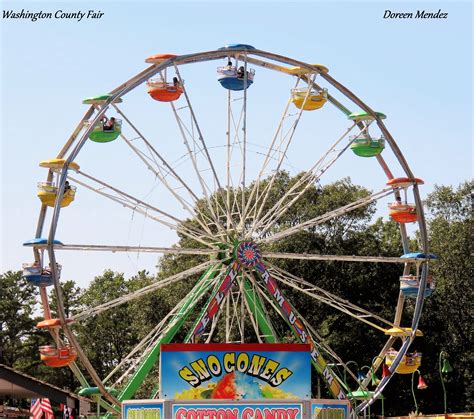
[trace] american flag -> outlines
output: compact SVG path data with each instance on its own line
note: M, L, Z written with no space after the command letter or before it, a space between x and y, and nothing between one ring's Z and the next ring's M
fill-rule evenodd
M54 415L49 399L45 398L47 399L42 399L41 404L42 410L45 414L45 418L48 419L54 419Z
M31 399L31 405L30 412L33 419L42 419L44 414L45 419L54 419L54 415L49 399L45 398L46 399Z
M41 399L32 399L31 401L31 405L30 412L33 419L40 419L42 416L43 412L41 406Z

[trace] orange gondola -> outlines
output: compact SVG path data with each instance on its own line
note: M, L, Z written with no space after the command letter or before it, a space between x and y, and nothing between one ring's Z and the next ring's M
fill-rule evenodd
M75 350L70 346L66 346L58 348L54 346L50 345L40 346L39 351L41 360L46 366L55 367L62 367L67 366L76 360L77 354Z
M176 100L180 97L183 92L181 85L176 85L172 83L168 83L163 81L157 81L149 80L147 83L148 87L147 91L152 98L158 101L163 102L171 102Z
M48 329L53 328L57 328L61 327L61 321L58 317L53 319L46 319L37 323L36 327L39 328L44 328ZM73 319L66 319L66 323L71 323Z
M395 202L395 203L389 205L389 214L392 219L396 222L401 223L407 223L414 222L418 220L416 205L412 204Z
M176 55L172 54L156 54L146 58L145 61L147 63L151 63L153 64L160 63L168 59L176 57Z
M395 188L395 187L406 188L414 184L415 182L418 186L419 185L425 184L423 180L419 178L415 178L411 179L407 177L401 177L399 178L393 178L389 180L386 184Z

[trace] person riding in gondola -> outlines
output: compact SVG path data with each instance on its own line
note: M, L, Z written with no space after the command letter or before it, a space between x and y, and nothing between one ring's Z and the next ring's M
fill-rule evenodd
M181 87L181 83L180 83L178 78L177 77L173 77L173 83L174 87L178 87L177 88Z
M64 187L64 193L65 193L70 190L71 190L71 185L70 187L69 181L66 181Z
M102 118L103 126L103 130L106 131L114 131L115 123L115 119L116 118L112 117L110 119L105 116Z

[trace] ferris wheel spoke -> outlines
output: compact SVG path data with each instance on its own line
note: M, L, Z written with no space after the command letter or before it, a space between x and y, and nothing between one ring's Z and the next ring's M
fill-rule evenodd
M177 309L176 306L172 311L159 322L138 344L134 347L130 353L123 358L120 362L103 380L105 385L114 375L125 367L127 370L123 373L121 377L114 382L114 385L119 385L130 372L142 359L144 354L156 338L156 335L160 333L162 329L171 316ZM140 353L143 354L137 358L136 355Z
M87 380L75 361L68 366L82 387L90 387L88 380ZM102 398L101 398L99 402L100 406L110 412L116 412L116 408L108 402Z
M91 317L141 297L159 289L163 288L201 272L216 263L212 261L207 261L194 267L151 284L145 287L95 307L91 308L72 316L72 321L83 321Z
M243 231L245 227L246 213L246 193L245 191L246 187L246 183L247 167L246 169L247 161L247 97L248 83L247 60L247 56L245 53L244 58L244 75L243 106L242 111L243 115L242 136L243 143L242 144L242 156L241 187L242 191L241 196L241 209L242 215L240 225Z
M232 192L233 198L232 204L231 211L232 216L236 215L239 219L239 222L242 222L242 214L240 206L238 200L238 188L233 188Z
M77 173L99 184L102 188L96 188L68 175L68 178L75 182L75 183L124 206L134 211L142 214L146 217L156 221L161 224L166 226L171 229L182 233L188 237L193 239L209 247L213 247L212 243L213 239L212 236L194 227L187 227L185 222L155 207L118 189L83 172L79 171ZM152 212L155 212L163 216L170 218L174 223L153 215ZM211 242L205 241L206 237Z
M182 85L183 93L190 111L193 122L198 134L198 138L201 143L203 149L213 175L216 186L216 190L221 190L222 188L213 163L209 153L209 151L203 136L202 131L198 123L195 113L184 85ZM175 70L179 80L183 81L182 80L178 67L174 65Z
M412 262L420 262L426 259L414 258L386 257L378 256L342 255L312 254L314 253L296 253L274 252L267 252L263 251L261 255L265 258L278 259L303 260L334 261L357 262L386 263L393 263L404 264Z
M358 378L356 376L347 366L344 362L321 335L316 331L306 319L293 307L293 310L307 329L314 345L323 353L333 359L336 363L338 365L342 366L349 376L351 376L356 383L359 384ZM270 298L270 297L266 291L264 284L259 281L252 280L255 285L257 291L263 300L265 300L280 316L283 320L287 322L287 320L274 300ZM346 387L347 383L343 381L339 380L339 384L345 388L345 392L350 390ZM367 383L361 383L360 387L365 390L367 389ZM331 366L331 374L336 378L338 378Z
M265 235L268 230L288 211L315 182L318 182L321 177L339 158L349 147L350 143L344 147L331 159L324 165L323 164L330 153L336 152L335 146L351 131L354 126L353 124L342 136L324 156L307 172L293 185L267 213L256 225L255 229L260 226L262 229L260 235Z
M272 324L265 312L263 304L262 297L259 293L258 285L251 274L245 273L243 280L247 282L244 283L244 297L246 308L248 312L257 338L260 343L266 342L271 343L277 343L277 336ZM266 327L266 331L262 330L262 334L260 331L262 322L261 318L262 318Z
M240 340L236 340L240 343L243 343L242 336L243 338L242 317L240 313L241 311L241 293L238 291L232 291L229 293L231 304L231 308L230 331L235 330L236 335L240 336Z
M189 300L189 295L187 295L174 307L168 313L142 340L121 362L114 370L110 372L104 380L104 383L108 381L127 364L131 364L115 382L115 385L122 383L130 374L132 370L144 360L144 359L165 335L170 328L170 325L180 318L179 312L180 314L184 307ZM204 292L194 292L199 291L203 284L198 283L191 293L193 297L193 304L195 304L204 297ZM212 281L205 287L214 285ZM133 358L137 353L141 354L137 357Z
M162 332L148 347L132 376L126 383L121 395L122 400L131 398L135 393L141 383L140 376L146 375L154 366L161 349L161 343L170 342L196 307L197 303L213 288L225 271L224 266L220 264L211 266L200 278L193 288L183 300L178 309Z
M248 313L248 316L253 327L255 335L259 343L265 343L260 335L260 333L259 328L255 318L246 299L244 298L242 299L245 305L246 312Z
M386 188L369 196L361 198L351 203L304 222L297 225L276 233L260 240L261 243L269 243L283 238L327 222L335 218L355 210L392 194L393 192L393 188Z
M262 237L294 203L298 201L301 196L329 169L350 146L350 142L337 153L335 149L340 143L350 132L356 125L352 124L342 135L310 169L287 191L283 195L269 211L260 219L256 220L252 229L252 233L261 227L262 230L260 234ZM337 154L326 162L326 159L335 152Z
M202 192L207 203L207 205L213 220L217 228L221 231L225 231L225 228L221 224L219 220L222 212L222 208L219 203L217 198L217 194L214 194L214 203L211 202L210 196L213 192L204 179L198 166L196 155L203 152L203 151L198 142L193 139L194 146L197 148L197 152L193 151L189 143L186 133L191 134L189 131L184 129L184 125L177 112L175 105L171 101L171 106L181 134L193 167L202 189ZM217 208L213 208L215 204ZM226 214L226 209L223 213Z
M226 198L229 220L234 230L241 229L244 224L244 220L243 211L241 206L243 198L242 189L245 182L246 140L246 108L247 92L244 88L244 96L239 98L233 99L230 89L227 95L227 127L226 136L227 140L226 147L226 183L227 185ZM234 184L232 173L232 169L236 168L238 160L241 162L237 187ZM234 107L238 108L235 104L243 100L243 104L238 113L238 118L236 118L237 109L234 112ZM234 215L238 215L238 225L236 226L234 222ZM240 151L240 159L235 157ZM232 203L230 197L231 192L233 196ZM244 86L247 84L244 75ZM244 133L241 139L240 132Z
M220 308L217 312L215 316L212 320L210 329L204 342L206 344L210 343L213 336L218 325L219 321L223 312L222 308ZM229 297L229 293L224 299L222 305L226 305L226 301ZM224 315L225 317L225 312Z
M98 184L100 186L92 186L68 174L68 179L83 187L84 187L98 194L108 198L125 206L134 209L143 207L142 213L144 213L148 210L158 214L162 217L170 218L168 220L161 218L155 217L155 220L160 222L170 228L174 228L183 221L168 213L145 202L138 198L133 197L133 196L110 185L103 181L81 171L76 172L89 180Z
M231 208L231 213L234 214L234 213L238 215L238 225L240 229L244 224L243 211L241 207L242 199L242 194L238 192L242 190L243 180L243 171L241 168L236 186L233 180L232 175L230 175L230 180L233 197ZM233 160L233 156L239 151L242 156L244 154L242 141L239 133L240 127L242 123L243 117L243 112L241 112L238 121L235 120L232 113L232 118L234 133L232 144L228 158L228 167ZM239 150L236 152L237 145Z
M190 194L196 204L199 199L189 186L175 170L153 146L118 107L114 104L116 111L125 119L145 145L151 156L148 156L140 150L129 140L122 133L121 137L125 142L133 151L155 175L165 187L178 201L199 223L208 233L212 235L211 231L205 222L206 216L199 210L198 205L194 205L194 207L178 194L177 189L172 187L167 180L167 176L170 175ZM197 212L199 217L195 216Z
M230 192L231 182L230 175L231 177L230 160L230 150L231 144L230 140L231 134L230 135L231 119L231 114L232 110L231 105L231 98L232 100L231 90L229 89L227 93L227 120L226 143L226 196L227 218L228 222L226 227L229 228L231 224L232 220L232 214L230 200Z
M331 293L304 280L295 276L288 272L267 262L271 274L282 283L315 299L324 304L334 308L341 312L350 316L361 322L365 323L378 330L384 333L389 328L396 327L395 324L375 314ZM381 326L368 319L373 319L385 325L386 327Z
M279 146L280 156L277 165L271 178L263 194L263 199L260 200L258 196L255 200L255 204L259 203L259 208L254 218L254 225L255 227L263 211L273 185L278 173L280 173L280 169L283 162L286 159L288 150L292 141L305 107L301 106L293 122L286 133L283 137ZM283 120L285 117L290 103L290 99L286 106L285 112L279 124L270 147L272 149L275 140L281 131L283 124ZM307 89L303 104L308 100L310 89ZM256 229L252 227L249 236L251 236ZM259 182L258 178L257 182Z
M192 326L186 338L186 341L196 342L204 333L208 325L220 310L225 296L231 291L233 286L240 271L241 266L238 262L233 260L226 269L225 273L216 285L209 299L202 309L200 314Z
M341 364L343 368L363 390L366 390L367 385L363 383L359 384L357 376L351 371L343 360L339 356L331 347L327 342L312 326L307 320L303 318L303 321L305 325L310 332L313 338L313 340L317 342L318 346L323 352L334 360L337 364ZM343 383L339 382L344 385L347 383ZM345 389L348 391L350 389Z
M127 122L146 146L147 148L154 157L158 158L161 163L166 169L188 192L196 201L199 199L197 196L181 177L177 174L171 165L164 158L152 145L140 131L124 113L120 110L116 104L113 104L113 106L123 119L127 121ZM126 143L130 146L130 140ZM131 148L136 152L137 152L135 148Z
M265 155L261 168L257 176L248 199L247 209L253 201L253 208L249 211L255 211L254 219L257 219L256 213L257 205L259 202L259 190L262 177L269 163L276 154L280 154L280 161L279 159L276 171L283 161L283 153L281 149L284 142L288 134L283 136L282 137L277 147L274 146L279 136L283 129L283 125L288 116L288 112L291 102L291 97L287 101L287 102L274 135ZM294 88L298 88L297 87L301 78L297 78ZM264 194L268 187L261 193ZM300 117L301 112L297 113ZM254 196L256 197L254 201Z
M129 252L152 253L165 254L188 255L208 255L210 256L218 254L218 250L193 248L169 247L140 246L118 245L108 245L86 244L63 244L54 246L55 250L89 251L109 252L113 253L122 252Z
M385 361L385 356L388 351L393 347L393 345L397 338L393 336L390 336L385 344L377 356L373 358L370 366L373 372L375 373ZM363 385L368 386L371 379L370 370L367 375L362 382Z
M281 309L273 299L269 296L267 290L266 292L265 286L261 281L257 280L254 279L256 278L251 278L252 285L253 285L260 298L266 302L274 311L276 313L280 316L283 321L287 322L287 320L281 311ZM315 341L315 345L319 346L319 344Z
M193 206L178 194L177 189L172 187L166 178L170 172L167 170L163 171L158 162L152 157L151 162L146 160L145 154L136 147L122 134L121 137L127 144L130 147L155 175L165 187L177 200L188 213L199 223L202 228L212 235L211 231L206 223L206 217L199 209L197 205ZM196 203L198 198L192 193ZM151 163L152 161L157 167L156 169ZM188 186L184 188L190 190Z
M299 314L291 303L284 295L278 285L277 281L272 276L263 263L259 262L256 266L257 274L263 283L262 286L265 292L272 299L272 305L288 325L300 343L306 343L310 345L310 349L311 359L313 364L323 380L327 384L328 388L332 395L338 399L346 399L344 391L320 350L321 345L314 338L305 326Z
M242 213L237 201L237 195L232 176L232 158L236 144L238 144L242 152L242 145L239 139L239 127L241 123L243 115L242 111L240 115L239 119L236 123L234 116L232 104L236 101L232 97L232 91L228 89L227 98L227 116L226 147L226 192L227 224L227 229L232 228L236 232L236 227L234 221L234 215L238 215L239 224L242 224ZM239 183L240 185L242 179L240 177ZM232 195L232 204L231 201L231 193Z
M295 308L295 312L299 317L302 322L310 333L312 340L317 347L323 352L345 368L349 374L357 383L357 378L351 370L346 366L344 362L330 346L326 341L311 325ZM273 301L265 290L264 284L259 281L258 282L253 279L251 279L259 294L261 298L267 302L280 316L285 321L287 321L276 304L274 300Z
M48 252L51 265L51 272L54 282L54 288L57 304L57 309L64 333L67 338L69 345L73 347L77 356L88 373L90 377L98 389L101 395L113 405L118 406L121 404L116 397L108 392L100 378L79 344L78 340L67 323L66 320L66 316L64 306L64 298L62 289L59 285L59 276L58 267L53 249L49 247ZM111 411L115 413L118 410L112 406Z

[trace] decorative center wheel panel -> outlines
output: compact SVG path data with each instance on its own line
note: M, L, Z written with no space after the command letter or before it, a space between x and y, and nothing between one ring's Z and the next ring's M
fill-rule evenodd
M261 257L261 253L256 244L252 242L243 241L236 248L236 257L239 262L244 266L249 267L255 267L258 262L260 262Z

